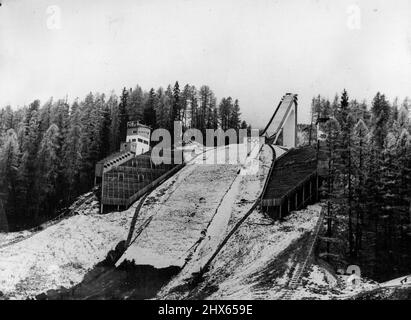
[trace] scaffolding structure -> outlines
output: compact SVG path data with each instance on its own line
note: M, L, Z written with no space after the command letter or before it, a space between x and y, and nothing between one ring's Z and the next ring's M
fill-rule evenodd
M159 184L183 166L183 164L177 165L172 163L172 161L163 161L166 163L157 164L153 163L151 156L151 151L134 157L103 173L101 184L101 212L103 212L105 206L115 206L119 209L128 207L145 193Z

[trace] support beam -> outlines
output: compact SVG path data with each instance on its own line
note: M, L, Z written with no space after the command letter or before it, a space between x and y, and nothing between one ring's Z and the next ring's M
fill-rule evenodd
M295 148L297 145L297 110L296 105L293 105L284 124L283 129L283 146L287 147L288 148Z
M298 210L298 190L297 188L295 195L295 206L294 210Z
M305 197L305 193L306 185L303 185L302 192L302 203L304 207L306 201Z
M283 138L282 145L288 148L295 148L297 144L297 95L293 94L286 94L282 99L275 111L269 122L263 131L262 135L266 137L269 142L276 145L278 139L281 133Z
M279 207L279 217L281 220L282 216L282 205L283 207L282 202Z
M311 203L312 197L312 179L310 179L309 188L309 197Z

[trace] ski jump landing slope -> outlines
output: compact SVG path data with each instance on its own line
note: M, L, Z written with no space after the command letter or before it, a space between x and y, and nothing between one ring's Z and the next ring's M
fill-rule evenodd
M261 190L263 183L256 174L250 174L246 170L251 170L259 157L260 145L256 143L251 146L251 151L246 159L228 163L223 160L227 153L234 160L233 154L237 152L238 145L232 145L210 149L187 163L183 169L150 194L141 208L135 229L139 231L133 236L131 244L117 264L120 265L124 260L133 261L138 265L151 265L157 268L163 268L171 266L183 267L189 261L200 246L201 250L211 253L214 247L218 245L220 238L228 226L232 211L236 206L236 202L241 200L238 196L242 183L251 177L257 177L253 189L243 192L246 199L248 193L252 192L251 199L244 200L246 206L256 200L256 195ZM211 243L207 249L200 245L205 238ZM141 231L139 226L146 225L149 218L149 224Z

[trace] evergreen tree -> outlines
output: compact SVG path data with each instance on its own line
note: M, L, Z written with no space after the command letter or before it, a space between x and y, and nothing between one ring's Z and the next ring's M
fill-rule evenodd
M210 95L210 100L207 114L206 121L206 128L213 129L217 129L218 125L218 118L217 105L216 107L217 102L216 98L213 92L211 92Z
M232 124L231 117L233 106L231 97L227 97L229 98L223 98L220 103L219 108L219 115L221 123L221 128L224 130L228 130Z
M396 216L397 216L396 223L398 247L402 250L395 255L401 257L405 260L403 265L406 265L411 259L410 253L411 251L411 242L409 238L411 234L411 136L406 129L403 129L397 142L395 160L396 158L396 184L397 188L396 205L394 208ZM410 233L407 235L407 228ZM405 269L404 272L408 272Z
M69 129L66 142L66 145L64 149L64 160L63 165L65 176L68 186L68 191L66 195L67 202L69 201L77 195L77 190L79 190L80 180L81 156L81 152L82 148L81 143L82 136L81 119L81 112L79 104L75 101L72 106L70 115L69 124Z
M178 121L182 120L181 117L181 111L180 94L180 90L178 81L176 81L173 90L173 98L172 113L172 117L173 121Z
M41 110L39 110L40 115L39 116L40 126L40 130L42 136L47 130L50 126L51 122L51 113L53 106L53 98L51 98L42 106Z
M198 129L200 129L204 136L207 125L207 121L210 108L210 103L212 96L212 92L208 86L201 86L201 87L199 91L199 100L200 104L199 107L197 120L198 122Z
M369 109L368 108L367 103L364 99L360 105L361 115L361 117L360 118L364 120L364 123L368 126L372 125L371 124L371 113Z
M349 112L349 100L348 95L346 90L344 89L342 94L340 103L337 108L335 117L340 124L344 123L348 116Z
M129 94L125 87L123 90L120 100L120 102L118 110L119 126L118 125L119 131L119 139L120 143L125 141L126 140L127 130L127 123L129 120L127 110L128 100L128 96Z
M398 114L398 118L397 116L399 126L406 129L409 127L410 123L410 121L409 110L403 105L399 111Z
M218 111L216 107L215 101L214 99L214 103L212 105L212 113L211 128L215 130L217 130L219 125Z
M13 129L15 128L14 123L14 114L12 110L10 105L7 105L6 107L1 110L1 118L0 123L1 123L0 128L5 134L9 129Z
M191 106L190 119L190 126L194 128L199 128L200 126L199 127L198 115L199 117L198 99L197 94L198 96L197 89L193 86L191 86L190 91L190 95L191 103L190 108Z
M354 255L358 256L362 246L362 242L363 222L365 205L364 196L367 192L365 183L366 179L367 154L368 136L369 131L364 121L361 118L357 123L354 129L353 150L353 160L354 174L356 178L355 182L353 199L356 203L355 208L356 216L355 239L355 244Z
M69 118L70 108L65 100L60 99L52 105L50 112L50 121L49 125L56 124L59 130L59 139L58 144L61 151L63 150L63 146L67 137L69 126ZM48 130L49 127L45 129Z
M152 88L149 93L149 94L144 111L144 120L145 124L153 128L153 129L156 128L156 95L154 89Z
M244 119L241 123L240 129L247 129L247 123Z
M101 126L100 130L101 134L100 159L102 159L106 157L111 153L111 149L110 144L112 138L110 137L111 133L111 124L112 120L111 115L111 105L107 103L103 103L101 114Z
M120 149L119 126L120 123L119 118L119 108L118 99L116 95L112 92L107 102L107 108L110 112L110 126L109 149L110 153L114 153L116 151Z
M101 150L101 138L100 134L101 124L101 114L100 105L102 104L101 97L102 96L96 95L96 100L91 92L89 93L81 104L82 117L81 120L82 127L81 148L81 157L82 159L80 171L80 180L81 192L84 192L90 189L94 180L94 169L95 165L100 158Z
M60 151L60 147L59 143L60 137L59 129L56 124L52 124L45 134L41 142L37 160L39 168L39 175L37 184L39 188L39 201L42 208L42 214L50 217L50 215L56 207L59 200L57 196L58 190L57 191L58 180L61 175L61 158L59 157Z
M409 98L410 97L406 97L403 101L401 107L403 107L410 111L411 111L411 102Z
M10 215L14 215L18 213L17 195L18 183L19 158L20 158L18 142L16 132L12 129L8 129L6 136L5 141L0 151L0 186L6 194L6 199L7 203L6 208L6 212Z
M338 94L335 94L334 99L329 109L324 108L321 116L325 118L333 116L334 117L338 120L339 120L338 116L340 107Z
M338 180L337 179L337 170L336 163L338 159L339 155L337 150L338 146L339 135L341 130L338 121L332 118L326 122L324 126L325 132L327 136L324 147L324 151L327 156L328 162L328 172L325 181L324 185L322 187L322 194L326 197L327 201L327 216L326 214L327 228L326 234L330 239L333 235L334 207L334 203L338 202L340 194L338 192L335 188L335 184ZM327 243L327 254L331 253L330 252L330 242Z
M57 158L62 159L65 153L65 149L67 145L67 141L69 129L69 118L70 108L65 100L59 99L52 106L50 112L50 123L54 124L58 127L59 133L57 139L58 146L57 151ZM67 181L63 178L65 177L64 173L63 162L59 160L59 177L57 178L55 187L56 191L56 196L61 199L63 199L66 193L65 191L68 187Z
M31 223L38 221L38 208L39 202L38 202L37 173L37 156L40 140L39 102L39 100L35 100L26 111L26 115L23 123L21 151L22 156L20 169L21 179L19 194L21 198L19 201L21 212L25 212L25 216L31 220Z
M379 91L374 98L372 108L371 110L373 118L373 137L374 145L380 152L384 146L384 142L388 132L388 123L390 115L390 108L389 104L384 95L383 96Z
M232 108L232 111L230 117L230 128L232 128L236 130L237 132L240 127L240 122L241 124L240 118L241 114L238 100L236 99Z
M190 120L190 116L188 108L190 107L191 101L191 89L190 85L186 84L181 94L180 102L181 110L181 118L183 122L183 125L184 129L185 129L192 126L189 122Z
M169 86L168 84L167 90L166 88L163 109L163 113L165 117L164 122L165 126L164 129L166 129L172 132L174 119L173 118L173 106L174 102L173 91L170 84Z
M157 99L156 100L155 110L156 116L156 123L158 128L168 128L168 125L169 121L167 116L166 103L166 97L163 88L160 87L157 91L156 94Z
M398 121L399 112L398 105L398 97L396 97L393 102L391 110L391 117L389 122L390 126L394 121Z
M347 211L348 217L348 239L350 256L354 257L354 243L352 221L353 201L353 173L352 154L353 140L354 118L350 112L348 95L346 90L344 89L341 98L340 106L337 110L337 116L341 129L341 133L339 137L338 150L340 155L338 163L338 168L341 181L342 197L338 198L343 202L340 205L344 211Z
M125 105L124 109L124 113L128 115L128 119L132 121L138 121L142 122L144 115L144 93L141 87L137 85L134 90L130 89L127 93L125 88L123 89L123 93L120 100Z

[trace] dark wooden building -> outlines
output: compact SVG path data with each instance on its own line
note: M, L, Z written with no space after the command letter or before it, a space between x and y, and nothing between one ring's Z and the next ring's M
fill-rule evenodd
M318 201L319 179L317 168L317 151L315 147L309 146L292 149L288 151L273 162L263 191L263 195L261 199L261 208L274 218L282 218L291 211L300 209L311 203Z

